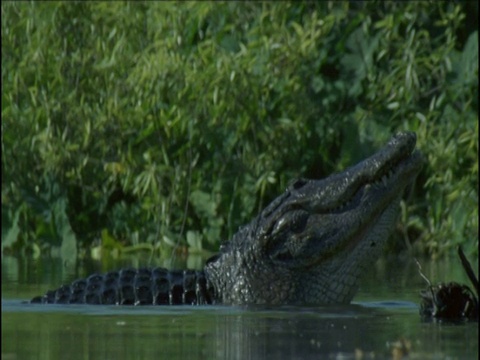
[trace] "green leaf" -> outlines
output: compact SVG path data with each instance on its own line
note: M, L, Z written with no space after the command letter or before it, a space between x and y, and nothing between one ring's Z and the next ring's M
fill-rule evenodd
M20 228L18 223L21 210L20 208L15 211L11 222L8 215L6 209L2 209L2 251L3 253L3 248L7 247L11 247L17 240L20 232Z
M187 231L186 236L187 243L189 246L189 252L200 252L202 249L202 236L199 232L195 231Z

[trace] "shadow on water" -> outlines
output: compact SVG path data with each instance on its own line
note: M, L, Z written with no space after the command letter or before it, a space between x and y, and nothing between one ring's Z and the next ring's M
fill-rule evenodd
M50 359L67 358L164 359L178 358L199 359L303 359L340 358L344 359L397 358L408 353L411 358L478 359L478 323L446 324L421 322L418 313L418 290L426 285L410 276L413 271L409 262L394 265L398 269L392 274L389 269L379 270L388 264L380 261L364 281L355 303L343 306L299 307L273 307L251 306L246 307L208 306L134 307L24 304L32 291L32 284L16 284L17 289L9 294L2 291L2 358L22 359L27 358ZM8 278L2 273L2 290L13 290L3 280ZM411 277L410 282L402 280Z

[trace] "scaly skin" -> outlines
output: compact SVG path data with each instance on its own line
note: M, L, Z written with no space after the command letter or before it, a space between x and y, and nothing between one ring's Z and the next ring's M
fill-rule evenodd
M127 268L103 274L94 274L85 279L76 280L72 284L63 286L58 289L48 292L43 296L32 299L31 303L80 304L106 304L129 305L169 305L182 304L199 305L212 303L213 289L207 284L204 271L187 270L169 271L163 268L147 269L131 269Z
M357 282L365 267L372 264L378 257L392 230L398 213L400 199L405 188L410 184L421 169L422 157L414 152L416 137L414 133L406 132L395 135L385 147L369 158L346 170L321 180L296 180L249 224L240 228L231 240L221 247L219 254L208 260L203 271L172 272L173 277L164 269L144 270L123 270L131 273L127 281L119 276L107 284L107 276L95 275L95 285L85 287L74 294L75 285L65 286L36 298L31 302L50 303L67 303L164 304L203 304L212 303L235 304L308 304L349 303L357 290Z

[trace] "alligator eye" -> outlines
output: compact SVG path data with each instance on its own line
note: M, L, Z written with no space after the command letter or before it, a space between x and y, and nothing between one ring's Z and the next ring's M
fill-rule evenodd
M298 179L292 184L292 188L296 190L299 189L304 186L307 182L306 180L302 179Z
M216 254L212 256L206 260L206 265L207 265L213 262L217 261L220 256L219 254Z

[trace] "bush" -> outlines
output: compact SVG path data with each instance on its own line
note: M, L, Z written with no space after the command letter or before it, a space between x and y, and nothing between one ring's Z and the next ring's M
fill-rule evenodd
M240 225L248 222L296 176L320 178L362 159L384 144L394 131L409 129L417 132L419 146L429 161L417 182L414 198L404 210L400 231L419 251L437 255L450 252L457 243L464 243L470 253L478 253L478 24L478 5L441 2L379 3L332 2L304 3L84 3L2 3L2 247L18 250L60 248L63 256L76 256L76 249L88 249L101 240L102 246L116 248L149 246L153 249L181 246L192 251L217 249L220 242L231 237Z

